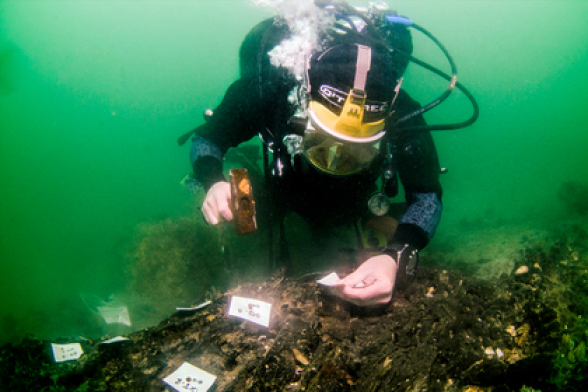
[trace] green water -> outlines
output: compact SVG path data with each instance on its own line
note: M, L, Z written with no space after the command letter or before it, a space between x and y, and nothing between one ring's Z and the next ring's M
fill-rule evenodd
M128 260L123 255L137 224L151 220L185 215L191 212L193 200L178 184L189 170L187 145L179 149L175 139L201 122L203 109L215 106L238 73L237 56L241 39L255 23L267 16L267 11L254 8L244 0L140 1L131 0L87 1L2 0L0 8L0 341L29 332L49 336L76 334L87 314L78 293L91 293L104 297L123 291L127 283ZM450 172L443 178L445 211L437 242L447 233L459 235L461 221L493 214L495 224L519 220L545 226L564 218L556 194L560 183L570 180L588 182L588 121L587 32L588 4L584 1L410 1L388 2L394 8L434 33L449 49L458 67L460 79L475 95L482 109L479 121L466 130L434 134L441 162ZM445 89L444 82L413 67L406 74L406 88L423 103ZM427 115L429 123L466 119L471 111L463 95L457 92L447 103ZM415 32L415 55L447 69L435 48Z

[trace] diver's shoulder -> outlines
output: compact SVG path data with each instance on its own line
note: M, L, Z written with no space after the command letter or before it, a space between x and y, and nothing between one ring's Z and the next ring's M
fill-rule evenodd
M401 109L401 111L406 112L410 112L415 110L421 107L421 104L410 96L410 94L404 89L400 89L398 96L396 100L396 105L397 109Z

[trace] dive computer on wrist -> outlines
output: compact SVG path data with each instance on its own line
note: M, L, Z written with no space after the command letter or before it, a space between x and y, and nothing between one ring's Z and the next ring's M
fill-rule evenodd
M410 283L416 274L419 260L419 250L409 244L393 243L384 248L384 253L386 253L393 257L398 266L396 277L396 287L403 287Z

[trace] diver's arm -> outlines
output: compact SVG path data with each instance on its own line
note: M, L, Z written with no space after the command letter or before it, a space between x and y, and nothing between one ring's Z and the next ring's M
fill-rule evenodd
M411 145L404 144L406 162L399 169L407 197L408 209L401 219L394 235L382 254L370 258L352 273L340 281L341 285L335 289L335 294L359 306L371 306L384 304L390 301L395 287L404 287L408 282L407 275L414 273L418 259L418 251L426 246L432 237L439 222L441 213L441 188L438 180L439 172L437 158L430 135L420 135L414 140L410 141ZM420 169L422 174L411 181L406 179L406 174L417 175Z
M194 177L207 192L212 185L220 181L226 181L223 172L223 161L224 155L229 148L234 147L254 137L259 126L257 102L250 97L250 86L254 82L250 79L242 78L232 84L227 91L221 103L214 109L212 117L204 124L198 127L192 140L190 155L190 160L194 173Z
M226 181L223 172L223 157L224 155L219 147L207 139L198 136L193 137L190 153L190 160L193 171L193 178L200 183L198 184L207 191L214 183L221 181Z
M278 42L284 33L283 28L276 29L271 18L255 26L244 40L240 50L240 68L241 78L230 86L219 106L215 108L213 116L203 125L197 129L193 142L190 156L195 178L207 192L202 208L205 220L212 225L224 220L232 220L233 216L229 207L231 195L230 187L223 174L223 156L229 148L235 147L257 135L264 128L266 115L276 109L274 104L279 101L274 95L280 93L279 89L271 88L264 89L262 98L260 83L258 56L261 50L266 51ZM277 75L272 74L267 55L262 57L267 64L262 68L267 72L264 76L269 87L282 84L278 82L272 82ZM273 104L265 105L264 100ZM287 103L285 96L283 102ZM268 30L271 34L265 34Z
M341 285L335 289L335 294L359 306L372 306L386 303L391 300L394 289L407 283L406 274L414 272L418 258L418 251L426 246L432 237L439 222L442 208L441 203L442 192L439 180L440 168L435 147L430 132L417 132L397 137L398 171L405 190L408 207L383 254L371 257L352 273L340 281ZM401 104L408 105L407 111L419 104L411 100L405 92L400 100ZM418 125L425 124L424 118L417 116L410 120Z
M190 154L190 158L194 172L194 178L207 193L201 209L205 221L210 224L217 224L224 220L229 221L233 219L232 212L230 208L230 185L226 180L223 173L223 155L219 147L208 140L198 136L193 137Z
M233 219L232 213L229 207L230 203L230 186L223 173L223 163L224 155L229 148L237 146L241 143L252 138L256 134L254 131L256 122L250 118L257 112L251 108L253 103L247 101L247 87L252 81L242 78L231 85L219 106L215 109L212 117L196 130L196 134L193 138L190 153L190 160L193 170L193 177L207 193L201 209L205 220L210 224L216 224L222 221L228 221Z
M399 133L396 143L398 170L399 176L405 191L407 210L400 220L392 242L398 244L408 244L419 250L425 247L433 236L440 220L442 208L441 200L442 190L439 179L440 169L437 152L430 132L424 131L408 131ZM407 113L421 106L417 102L411 99L406 92L401 91L399 98L399 105L403 112ZM427 125L422 115L417 115L402 125L407 126L420 126Z
M190 156L195 178L207 191L216 183L226 181L222 168L223 157L227 150L251 139L266 127L266 116L272 116L280 104L288 105L287 95L290 87L284 92L280 91L286 86L281 70L270 65L269 55L265 54L260 57L259 53L266 53L283 39L288 33L287 25L274 23L274 18L268 18L255 26L246 36L241 45L239 54L240 78L229 87L220 105L214 109L212 117L196 130ZM264 89L260 85L260 71L263 71ZM281 100L278 95L283 93Z
M442 205L437 193L432 192L426 193L415 193L410 195L411 201L408 206L407 210L400 221L392 241L402 244L409 244L419 250L424 248L432 238L440 221L442 209Z
M393 291L397 287L404 287L410 282L407 278L415 272L418 262L418 251L426 246L432 237L439 222L441 211L441 205L436 192L411 194L415 200L411 203L397 228L394 236L381 255L373 256L367 260L351 274L339 281L343 285L335 289L335 293L346 300L360 306L371 306L385 304L391 300Z
M435 147L430 132L419 132L401 141L398 171L405 190L407 209L400 220L392 241L401 244L408 244L419 250L425 247L432 238L440 221L442 209L441 199L442 191L439 180L440 168Z

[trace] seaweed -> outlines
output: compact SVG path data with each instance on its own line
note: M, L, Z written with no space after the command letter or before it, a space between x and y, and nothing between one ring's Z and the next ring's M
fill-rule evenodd
M176 305L179 298L184 298L194 300L204 295L211 287L220 285L223 270L220 239L216 230L203 224L201 217L193 216L174 220L170 218L164 220L141 224L137 230L134 249L131 255L133 259L132 266L133 279L130 284L130 293L157 307L156 312L168 312Z

